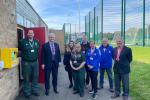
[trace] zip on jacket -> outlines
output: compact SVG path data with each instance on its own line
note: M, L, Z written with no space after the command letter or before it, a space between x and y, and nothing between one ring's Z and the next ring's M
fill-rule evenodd
M86 56L86 64L87 66L90 65L94 67L91 69L90 69L87 67L88 70L95 71L99 71L99 64L101 60L101 54L99 50L95 47L95 49L93 53L91 53L91 48L87 51Z

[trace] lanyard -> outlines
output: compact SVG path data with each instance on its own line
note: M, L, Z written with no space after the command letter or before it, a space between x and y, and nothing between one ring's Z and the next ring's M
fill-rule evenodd
M53 44L53 47L49 41L49 43L52 49L53 53L55 53L55 46Z
M82 44L83 48L83 50L85 50L87 46L87 43L85 47L84 48L84 44Z
M105 54L106 50L107 50L108 50L108 46L107 49L105 49L105 52L103 48L102 50L104 51Z
M71 56L73 52L70 50Z
M119 58L121 52L124 46L124 44L121 48L120 53L117 47L117 58Z
M76 57L76 51L75 54L75 62L77 58L80 54L80 52Z
M93 53L89 53L91 54L91 58L96 50L95 49Z
M33 50L34 42L34 40L31 45L31 42L29 42L30 45Z

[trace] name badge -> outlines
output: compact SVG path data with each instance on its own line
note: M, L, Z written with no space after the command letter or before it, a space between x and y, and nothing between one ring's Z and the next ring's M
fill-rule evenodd
M77 63L77 61L74 61L74 63Z
M34 52L34 50L31 50L31 52Z
M90 60L93 60L92 56L91 58L90 56Z
M116 61L119 61L119 58L116 58Z
M85 51L82 52L85 53Z

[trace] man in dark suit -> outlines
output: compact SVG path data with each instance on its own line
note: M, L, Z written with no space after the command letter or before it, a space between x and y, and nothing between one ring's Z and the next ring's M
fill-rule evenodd
M113 70L114 70L115 82L115 93L112 97L111 95L111 98L115 98L120 96L121 91L120 90L121 81L122 79L123 87L123 92L125 92L121 95L123 95L123 100L128 100L129 92L129 78L130 68L130 64L132 60L132 53L131 48L129 48L123 45L123 41L122 37L118 37L116 40L116 42L118 46L115 48L114 48L113 52L114 50L114 58L115 60Z
M61 59L59 46L58 44L54 42L55 38L55 34L54 33L50 33L48 37L49 38L49 42L46 43L42 45L41 58L41 62L43 70L44 68L45 78L45 86L46 92L44 93L48 96L49 95L50 85L49 86L50 72L52 71L53 80L52 81L53 86L54 90L55 93L59 93L57 89L57 83L58 69L58 65L60 68L61 64Z

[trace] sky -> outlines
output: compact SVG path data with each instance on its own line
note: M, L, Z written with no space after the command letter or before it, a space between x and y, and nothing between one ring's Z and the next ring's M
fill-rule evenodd
M79 30L78 24L79 22L79 0L28 0L33 7L45 22L48 26L50 28L58 29L61 30L64 23L68 23L68 14L70 14L69 19L69 24L70 22L72 26L71 27L72 32L76 30L77 33ZM103 3L104 3L103 6L103 32L105 33L109 32L113 33L116 31L121 31L121 0L104 0ZM143 12L142 5L142 1L140 0L126 0L126 30L127 30L131 27L135 27L139 28L142 24ZM99 24L98 29L99 27L99 33L101 30L101 25L100 27L101 21L100 22L101 17L100 15L101 9L100 11L101 7L100 1L102 0L80 0L80 7L81 11L80 15L81 21L81 32L85 32L85 17L91 10L91 21L93 18L92 19L93 13L93 8L96 7L96 16L99 16ZM149 4L150 0L146 0L146 23L150 24L150 11L149 13L150 8ZM75 25L76 23L76 27L75 29Z
M41 17L48 26L50 28L58 29L62 29L62 27L64 23L68 23L68 14L70 14L69 19L69 23L72 23L72 27L75 27L75 22L77 26L76 29L77 30L78 30L79 16L79 0L28 0L33 7ZM81 20L80 18L81 24L81 32L84 32L85 30L85 17L94 7L95 6L101 1L99 0L80 0L80 7L81 13L80 11Z

